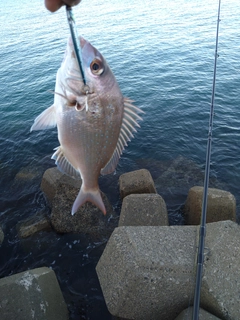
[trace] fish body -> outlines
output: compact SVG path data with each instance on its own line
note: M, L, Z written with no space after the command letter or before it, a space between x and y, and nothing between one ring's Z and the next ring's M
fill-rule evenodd
M124 98L113 73L101 53L83 38L79 38L82 53L82 64L87 85L87 91L80 74L71 38L69 39L66 50L64 59L57 73L56 80L54 100L54 104L39 115L35 120L31 130L42 130L57 126L58 130L58 139L61 145L56 150L52 157L55 161L59 170L73 177L82 179L82 186L72 208L72 215L76 212L79 207L87 201L94 203L105 215L107 213L101 197L98 182L98 178L100 174L108 174L114 171L123 150L127 143L133 136L133 132L136 131L135 127L139 126L137 121L141 119L138 113L142 111L134 106L129 99Z

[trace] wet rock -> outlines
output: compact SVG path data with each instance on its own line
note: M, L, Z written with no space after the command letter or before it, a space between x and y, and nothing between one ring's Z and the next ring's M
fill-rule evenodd
M152 226L169 225L168 221L168 217L166 205L164 199L160 195L156 194L151 194L133 194L126 196L123 200L121 212L119 222L119 226Z
M44 214L40 212L28 219L24 221L21 221L17 226L18 234L20 238L25 238L31 236L36 233L42 231L49 231L51 230L51 226L49 218Z
M0 298L1 320L9 320L13 319L24 320L28 319L51 320L69 320L67 307L54 272L48 268L45 267L31 270L0 279Z
M165 172L157 179L155 181L156 188L159 194L163 197L167 204L169 210L173 208L177 208L181 206L185 203L188 192L190 188L196 185L203 186L204 180L204 172L198 164L190 159L186 158L182 156L180 156L173 160ZM222 184L213 177L211 177L210 180L209 185L215 188L223 188Z
M207 222L215 222L223 220L229 220L236 221L236 202L235 198L231 193L226 191L213 188L208 189L207 214ZM194 225L198 225L200 224L202 209L203 187L197 186L193 186L189 191L184 210L185 212L186 220L187 224Z
M4 239L4 234L2 229L0 226L0 245L1 245Z
M108 309L112 315L121 318L144 320L157 320L161 319L168 320L173 320L193 299L195 275L195 257L197 233L197 226L181 226L139 227L128 226L116 228L109 240L96 268L98 276Z
M81 186L81 180L72 179L72 178L60 172L57 168L58 167L54 167L46 170L43 176L41 184L41 189L44 193L47 199L50 203L51 204L57 191L62 184L64 185L68 185L71 187L77 188L79 190Z
M153 158L140 158L135 160L138 165L139 169L143 169L141 168L147 169L150 173L154 181L167 170L172 160L164 161L157 160Z
M71 212L72 206L81 186L81 180L76 180L63 174L56 168L50 168L44 174L41 186L42 191L44 192L52 207L51 216L51 223L56 232L63 233L67 233L71 232L78 233L85 233L95 238L104 237L109 237L113 230L117 225L117 217L112 207L105 194L101 193L102 198L106 208L107 213L106 217L93 203L88 202L81 206L77 212L72 217Z
M204 178L204 173L198 165L193 161L189 159L182 156L179 156L171 162L169 166L156 181L157 185L159 189L164 189L165 187L172 188L177 188L181 187L188 188L188 186L197 181L200 185L203 184Z
M156 189L151 175L149 171L145 169L141 169L139 170L138 170L122 174L119 179L120 191L120 195L122 199L128 195L131 194L152 193L156 193Z
M174 320L192 320L193 307L189 307L181 312L181 314ZM201 308L199 310L199 320L221 320L221 319L213 315Z
M84 233L94 237L103 236L109 237L113 230L117 224L117 218L113 210L111 205L108 201L107 197L102 193L101 194L104 203L107 211L107 215L105 217L103 214L96 206L89 202L80 207L78 211L72 216L71 211L72 205L79 191L69 186L62 185L60 190L58 190L53 200L52 204L51 221L52 225L56 231L60 233L77 232Z
M15 177L15 182L19 182L21 181L23 182L35 180L40 178L42 173L42 172L38 167L29 165L30 166L23 167L19 170Z
M31 165L24 167L22 167L16 174L14 178L10 183L10 193L12 194L16 194L18 195L18 199L17 203L18 207L20 205L19 200L22 201L27 201L23 199L26 198L32 193L33 194L39 191L39 181L41 181L41 176L42 178L43 170L41 166L40 168L38 164L34 166L33 164Z

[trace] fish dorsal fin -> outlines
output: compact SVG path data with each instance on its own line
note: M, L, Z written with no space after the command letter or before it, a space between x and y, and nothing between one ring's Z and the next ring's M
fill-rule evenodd
M62 150L61 146L54 149L55 150L56 150L54 154L52 155L51 159L54 159L56 164L58 168L62 173L66 174L75 179L81 179L81 175L80 174L71 164L66 158Z
M56 122L55 107L56 106L52 105L41 113L34 121L34 123L31 128L30 131L37 130L43 130L55 127L57 124Z
M135 127L140 127L138 123L138 121L142 120L142 118L137 114L140 113L144 113L142 110L132 104L133 101L129 100L128 98L124 98L124 110L122 123L118 140L115 150L111 158L104 168L102 169L101 170L101 174L104 175L112 173L115 169L118 163L120 157L124 149L128 142L129 141L133 138L133 132L137 132L136 131Z

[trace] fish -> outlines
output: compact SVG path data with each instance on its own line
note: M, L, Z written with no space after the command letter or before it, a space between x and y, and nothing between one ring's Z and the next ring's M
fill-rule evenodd
M81 36L77 38L81 49L82 63L87 89L82 78L71 37L68 40L64 58L60 67L57 71L53 105L46 109L35 119L30 131L51 129L57 126L59 145L55 150L52 158L60 171L76 179L82 179L81 187L72 207L71 214L74 215L81 206L87 201L91 202L106 215L106 209L101 196L98 180L100 174L105 175L114 172L123 151L133 137L142 118L139 114L144 112L134 105L132 100L124 97L114 75L105 59L97 49Z

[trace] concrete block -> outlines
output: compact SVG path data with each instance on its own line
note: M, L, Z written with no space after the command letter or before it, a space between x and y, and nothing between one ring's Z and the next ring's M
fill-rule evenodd
M108 309L112 315L121 318L140 320L146 319L153 320L173 320L189 305L193 305L194 290L195 286L196 254L198 243L199 228L195 226L179 226L139 227L128 226L115 229L99 261L96 269ZM200 302L201 308L222 320L240 320L240 296L239 292L240 284L240 226L232 221L221 221L207 224L205 244L205 255Z
M213 188L209 188L208 191L207 217L207 223L214 222L225 220L229 220L236 221L236 201L234 196L229 192ZM184 210L185 211L186 219L187 224L192 225L199 225L200 223L202 209L203 187L197 186L193 186L189 191Z
M96 240L103 237L109 237L113 230L117 225L117 216L114 212L112 207L105 194L101 193L101 195L107 211L106 217L93 203L87 202L82 206L78 210L74 215L71 215L71 211L72 205L79 191L79 189L74 188L67 184L61 184L52 202L51 221L52 225L56 232L63 233L67 233L71 232L88 234L88 235Z
M162 226L158 227L152 226L145 227L123 226L115 229L109 240L96 268L98 276L108 309L112 315L121 318L140 320L157 320L161 319L168 320L173 320L189 303L193 303L193 299L195 279L195 259L197 231L197 226Z
M206 238L205 242L206 252L203 274L201 296L201 307L222 319L227 319L236 320L240 319L240 256L240 226L232 221L220 221L222 222L211 223L207 224Z
M189 307L181 312L181 314L174 320L192 320L193 307ZM199 310L199 320L221 320L221 319L213 315L201 308Z
M168 220L168 215L166 205L164 199L160 195L156 194L151 194L133 194L126 196L123 200L121 212L119 222L119 226L165 226L169 225Z
M42 268L34 269L7 277L0 280L0 316L1 320L27 320L31 319L42 320L69 320L67 307L64 300L54 272L48 268L44 267Z
M119 177L120 193L120 195L122 199L126 196L130 194L152 193L156 193L156 189L151 175L149 171L145 169L141 169L123 174Z
M51 223L56 232L61 233L72 233L70 232L78 233L82 232L89 235L95 239L105 237L109 237L113 230L117 225L117 217L108 199L105 194L101 192L101 195L107 211L106 217L96 206L89 202L87 202L79 208L75 215L71 216L71 210L72 206L81 186L81 180L76 180L62 173L55 167L46 170L42 179L41 188L45 194L52 208L51 215Z
M46 170L43 176L41 184L41 189L44 193L50 203L51 204L58 189L61 184L72 186L72 187L80 189L81 185L81 180L77 180L70 177L64 174L57 169L57 167L53 167Z

